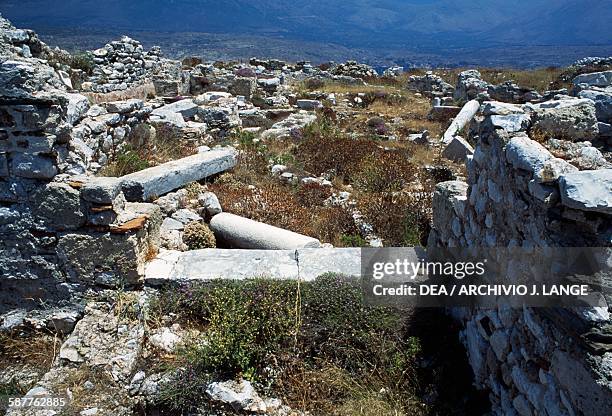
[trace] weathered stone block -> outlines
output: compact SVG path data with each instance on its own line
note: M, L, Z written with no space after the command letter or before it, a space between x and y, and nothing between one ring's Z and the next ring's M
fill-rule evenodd
M530 124L530 116L526 114L509 114L507 115L494 115L490 116L489 120L493 128L497 128L502 129L509 132L517 132L527 130Z
M185 252L179 259L170 276L171 280L192 279L212 279L223 278L242 279L260 276L268 276L278 278L298 278L298 268L294 250L238 250L204 249Z
M179 95L181 91L182 87L181 81L168 79L161 77L157 77L153 79L156 96L169 97L175 97Z
M0 177L6 177L9 175L8 166L8 162L6 154L2 153L0 153Z
M586 84L590 86L605 87L612 85L612 71L605 71L601 72L596 72L578 75L573 80L573 84L577 86L581 84Z
M119 114L129 113L143 108L144 104L142 100L136 99L128 99L130 100L106 103L106 110L111 113L121 113Z
M0 140L0 151L5 152L39 153L49 153L53 150L53 146L56 140L56 137L51 135L37 136L23 136L11 136L10 140L4 141Z
M450 181L437 184L434 195L432 207L434 215L433 217L434 227L439 230L448 230L453 219L458 213L462 213L467 199L468 184L460 181Z
M237 77L233 82L229 89L232 94L244 96L249 101L255 92L257 85L256 78L248 77Z
M543 183L549 184L557 181L561 175L578 171L576 167L562 159L558 158L553 158L544 162L543 166L540 170L535 173L535 178L538 182Z
M570 208L587 211L593 211L608 214L612 214L612 169L602 169L600 170L576 172L563 175L559 178L559 184L561 195L561 200L564 205Z
M124 193L128 201L149 201L181 187L191 182L200 180L233 167L236 162L236 150L227 146L227 148L216 149L177 160L127 175L120 178Z
M81 201L79 191L66 184L60 183L50 183L36 191L31 198L33 214L36 220L42 221L45 227L58 230L74 230L84 225L86 218L83 205Z
M442 157L454 161L458 162L462 162L466 160L468 156L473 155L474 151L473 147L469 144L466 140L459 136L454 136L447 145L444 149L442 153Z
M598 135L596 111L594 102L588 99L568 99L543 103L537 106L533 115L534 122L533 127L543 132L548 135L561 137L573 140L589 140L594 138Z
M511 165L518 169L520 169L534 173L541 169L545 161L553 157L547 149L537 142L530 139L526 136L518 136L512 138L506 146L505 150L506 158Z
M162 116L167 113L177 113L186 118L191 118L195 116L198 112L198 105L195 104L193 100L189 99L185 99L169 104L165 105L156 109L152 111L151 115Z
M108 286L130 285L137 284L144 274L145 263L152 250L156 250L159 244L159 229L161 221L160 208L152 204L128 204L126 208L134 218L142 218L142 225L121 233L65 233L60 236L57 247L58 256L71 281Z
M586 98L591 99L595 103L596 115L597 119L602 122L608 123L612 123L612 89L608 88L607 91L584 90L577 95L582 98Z
M302 280L310 281L325 273L337 273L346 276L361 277L361 248L306 248L297 250L297 258L299 265L299 275Z
M300 109L305 110L315 110L323 107L322 103L318 100L300 99L299 101L298 99L296 104Z
M121 182L118 178L110 177L95 177L85 183L81 189L81 197L87 201L99 204L111 204L117 197L121 191Z
M39 179L52 179L58 172L57 167L54 160L50 157L39 155L35 155L15 153L12 162L12 170L14 175L26 178Z

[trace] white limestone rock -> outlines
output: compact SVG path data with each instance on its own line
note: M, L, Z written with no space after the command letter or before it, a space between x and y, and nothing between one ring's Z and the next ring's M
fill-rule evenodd
M565 174L559 178L559 183L562 203L567 207L580 210L598 212L610 215L612 212L612 169L600 169L602 170L583 171Z

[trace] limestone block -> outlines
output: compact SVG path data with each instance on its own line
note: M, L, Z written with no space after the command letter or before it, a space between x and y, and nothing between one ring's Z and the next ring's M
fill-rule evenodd
M60 183L50 183L34 192L31 198L31 204L36 220L41 221L47 228L59 230L74 230L84 225L86 218L79 191L66 184Z
M58 172L58 170L54 160L50 157L39 155L34 155L19 153L15 153L12 162L12 171L16 176L34 179L52 179Z
M553 157L552 156L549 151L540 144L530 139L526 136L516 136L511 139L505 148L506 160L517 169L520 169L534 173L540 170L545 162Z
M215 149L170 162L127 175L120 178L124 194L129 201L149 201L181 187L191 182L197 181L232 168L236 163L236 150L230 147Z
M469 144L466 140L459 136L453 136L448 143L442 152L442 157L457 162L463 162L467 160L468 156L473 155L474 151L473 147Z
M559 179L559 183L562 203L567 207L586 211L593 211L608 214L612 214L612 169L599 169L601 170L573 172L562 175Z
M612 70L610 71L596 72L578 75L572 81L575 86L582 84L586 84L590 86L603 87L612 86Z
M86 182L81 189L81 195L84 200L98 204L111 204L117 197L121 191L122 182L118 178L110 177L94 177Z

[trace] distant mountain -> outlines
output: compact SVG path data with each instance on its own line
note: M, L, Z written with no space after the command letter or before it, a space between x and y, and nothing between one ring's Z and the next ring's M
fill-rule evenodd
M426 52L464 48L498 48L537 45L547 45L551 47L593 45L612 46L612 0L333 0L59 0L0 0L0 12L20 27L67 29L112 29L116 31L193 32L242 36L271 37L302 42L334 43L346 47L380 51L403 50Z

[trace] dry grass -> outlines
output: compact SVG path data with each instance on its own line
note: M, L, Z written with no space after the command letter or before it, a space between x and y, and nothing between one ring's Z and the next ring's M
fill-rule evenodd
M317 189L311 185L306 186L302 185L296 188L278 182L278 180L260 178L256 189L248 189L246 184L227 174L219 181L210 185L210 189L217 194L222 204L223 210L255 220L317 238L324 242L329 242L335 245L342 245L341 236L346 235L353 235L358 232L351 216L345 209L335 207L326 207L322 206L323 197L329 192L324 189Z
M552 67L544 68L529 70L501 69L484 69L480 71L484 80L492 84L499 84L506 81L511 80L515 81L519 86L531 88L541 92L551 89L553 84L558 78L562 71L560 68Z
M62 342L61 338L55 334L45 331L34 331L25 333L14 332L8 333L0 333L0 367L3 367L16 364L27 364L33 367L46 370L50 368Z
M368 106L368 110L371 111L383 114L388 117L400 117L412 119L424 119L430 111L431 105L427 98L415 96L413 93L405 92L400 95L401 99L394 102L392 102L385 100L376 100Z
M108 93L104 93L84 92L83 95L87 97L92 104L99 104L116 101L122 101L130 99L140 99L145 100L149 97L156 94L152 81L123 91L116 91Z
M322 86L316 90L327 93L342 94L374 93L384 90L389 92L394 91L400 91L396 88L387 86L375 85L351 85L339 83L331 82L327 82ZM303 87L304 91L308 88Z
M408 393L401 396L394 392L381 392L380 387L388 382L374 373L370 375L370 379L356 378L341 368L331 365L315 369L309 369L303 366L289 370L279 382L293 408L314 412L319 415L350 416L358 415L369 416L400 416L409 415L414 416L427 414L422 404L412 400Z

